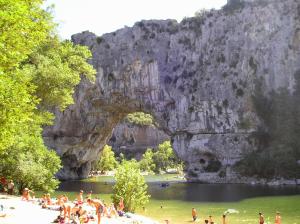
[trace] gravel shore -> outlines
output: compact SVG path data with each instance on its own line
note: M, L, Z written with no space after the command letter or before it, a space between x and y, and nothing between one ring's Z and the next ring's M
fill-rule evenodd
M59 211L54 211L46 209L42 209L38 204L31 202L22 201L19 197L13 196L9 196L4 194L0 194L0 205L3 205L5 211L1 212L0 210L0 224L19 224L23 223L28 224L48 224L52 223L59 214ZM132 214L131 218L122 217L114 218L108 218L104 217L101 219L101 223L106 224L159 224L159 223L143 216ZM95 224L98 222L91 222L90 220L89 224ZM5 217L1 217L1 215L5 214Z

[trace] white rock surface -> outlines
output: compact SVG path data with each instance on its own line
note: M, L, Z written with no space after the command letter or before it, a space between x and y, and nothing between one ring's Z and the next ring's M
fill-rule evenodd
M97 79L94 85L83 79L74 95L75 103L62 113L57 111L55 125L44 129L44 137L46 144L61 156L64 167L57 175L62 179L73 179L86 177L90 170L91 162L97 159L101 150L111 136L113 128L130 112L141 111L152 114L160 126L171 138L174 149L180 158L185 161L188 179L201 181L203 177L214 175L212 182L225 179L235 181L233 172L227 172L227 168L242 158L244 154L256 149L258 140L253 134L261 123L256 113L251 96L254 94L255 84L260 80L265 93L285 87L292 91L295 85L295 75L300 73L300 0L285 0L253 1L247 0L244 7L224 10L212 10L199 17L188 18L179 23L174 20L155 20L138 22L132 27L127 27L99 37L87 31L73 36L72 40L77 44L86 45L92 51L93 57L90 61L97 70Z

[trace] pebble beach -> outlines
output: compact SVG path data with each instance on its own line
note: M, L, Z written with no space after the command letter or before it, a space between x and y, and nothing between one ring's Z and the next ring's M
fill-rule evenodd
M52 223L56 219L59 214L59 211L55 211L41 208L41 206L36 203L26 201L22 201L20 197L7 195L5 194L0 194L0 206L2 205L4 209L3 211L0 211L0 224L19 224L23 223L30 224L48 224ZM110 224L158 224L160 223L140 215L132 214L130 218L126 217L109 218L105 217L101 217L101 223ZM95 220L87 222L91 224L95 224L98 222Z

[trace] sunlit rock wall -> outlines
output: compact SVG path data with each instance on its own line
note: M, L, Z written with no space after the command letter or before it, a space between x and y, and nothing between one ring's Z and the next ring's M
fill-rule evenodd
M127 27L99 37L89 31L72 36L74 43L88 46L94 55L91 61L97 71L97 79L94 85L83 79L74 96L75 103L62 113L57 112L55 126L45 128L44 137L46 144L57 151L62 158L64 167L57 176L64 179L81 178L87 176L92 162L111 136L112 130L129 112L142 111L152 114L162 130L171 137L174 149L180 158L186 162L186 171L188 178L192 180L214 182L236 182L238 178L230 168L248 152L256 149L256 140L252 136L260 123L251 99L258 79L262 82L265 93L283 86L293 90L295 73L300 67L300 2L296 0L274 1L248 3L240 6L217 11L213 10L198 17L186 19L179 23L174 20L137 22L133 27Z

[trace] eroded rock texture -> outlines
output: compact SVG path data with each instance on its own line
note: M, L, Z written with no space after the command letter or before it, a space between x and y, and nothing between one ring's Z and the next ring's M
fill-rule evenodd
M125 121L119 124L115 127L111 138L108 143L112 147L114 152L118 157L122 153L126 159L130 159L134 158L140 160L145 152L147 148L153 149L158 147L158 145L170 139L168 135L167 135L162 131L158 129L153 125L145 126L147 125L136 125Z
M94 33L86 32L74 35L72 39L75 43L88 46L93 54L91 62L97 70L97 79L94 85L83 79L74 95L75 103L62 113L57 112L54 126L46 128L44 132L45 141L48 146L55 149L62 158L64 168L57 174L62 179L82 178L88 174L91 161L95 160L101 149L111 136L112 130L129 112L142 111L152 114L162 130L171 137L174 149L180 158L186 162L187 176L193 180L220 181L231 182L235 177L229 168L248 151L255 150L255 139L250 137L260 123L252 103L251 96L254 92L256 81L260 80L266 93L273 89L288 87L292 92L294 84L294 74L300 67L300 2L296 0L260 1L248 2L242 7L228 8L224 10L207 12L202 16L186 19L179 23L174 20L137 22L133 27L129 27L98 37Z

